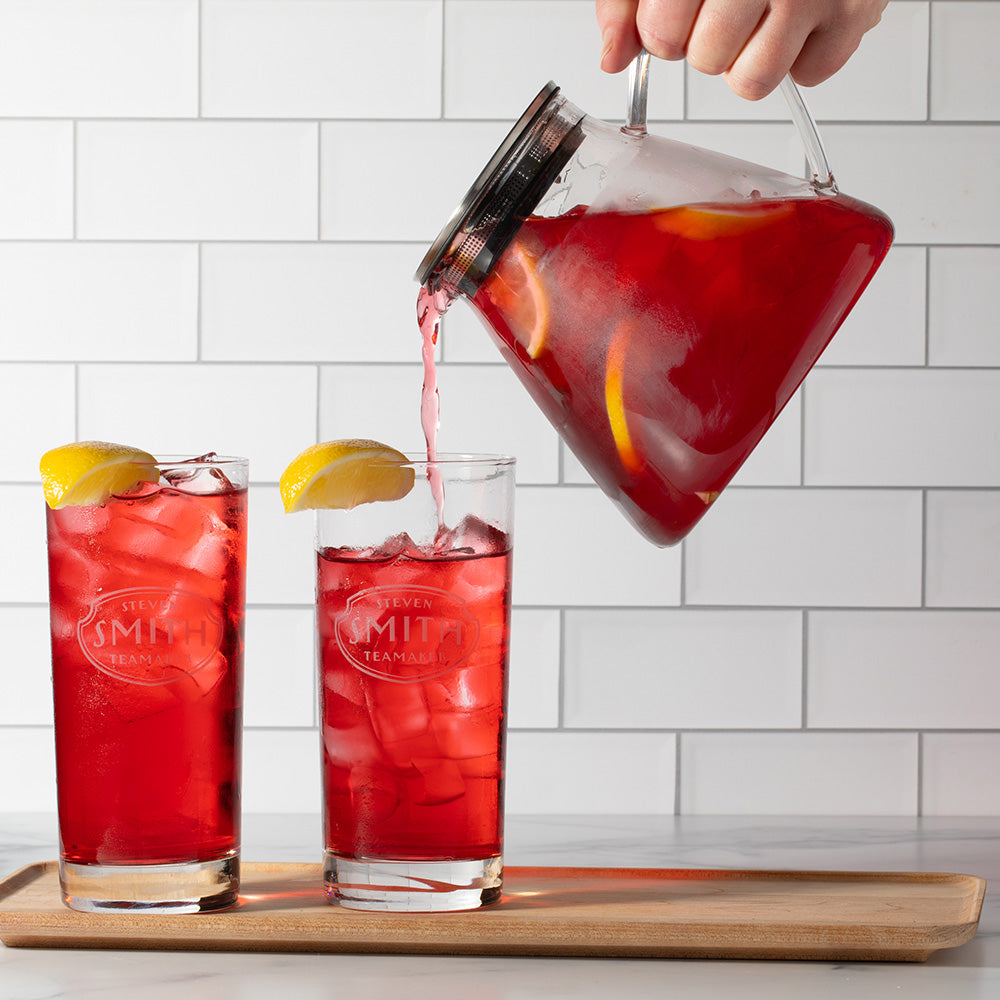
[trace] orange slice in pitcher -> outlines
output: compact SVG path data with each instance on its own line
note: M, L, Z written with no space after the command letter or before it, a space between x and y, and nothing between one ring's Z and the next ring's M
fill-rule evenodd
M692 240L710 240L729 237L737 237L772 224L791 215L795 210L794 205L787 200L780 202L759 201L728 205L688 205L665 209L655 213L655 225L663 231L676 233Z
M42 457L39 465L45 498L49 508L56 509L71 506L98 505L106 503L112 496L126 493L142 482L158 482L159 476L155 456L134 447L103 441L78 441L49 450Z
M411 490L415 480L415 473L404 454L382 443L367 439L347 439L321 443L305 449L286 468L279 479L279 488L286 513L318 508L349 509L364 503L402 499Z
M497 307L505 317L512 332L532 359L537 358L544 348L549 325L549 308L546 294L538 273L538 261L536 255L521 242L515 240L498 261L492 280L491 295Z
M628 319L620 321L610 340L606 360L605 387L605 403L612 435L621 461L626 470L633 474L639 471L644 463L633 443L628 427L627 414L624 397L624 383L625 361L632 332L632 323Z

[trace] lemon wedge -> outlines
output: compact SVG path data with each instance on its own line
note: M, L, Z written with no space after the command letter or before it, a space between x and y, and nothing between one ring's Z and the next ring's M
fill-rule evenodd
M687 239L703 241L729 237L741 237L747 233L776 223L791 216L795 209L790 203L761 201L731 206L716 206L706 205L673 207L656 213L654 224L663 231L678 233Z
M633 443L628 429L627 414L624 398L624 381L625 359L632 332L632 326L629 320L622 320L613 333L607 350L605 380L605 403L613 438L623 465L631 473L636 474L643 466L643 460Z
M289 464L280 477L279 488L286 513L318 508L350 509L364 503L402 499L411 490L415 479L414 469L404 464L408 461L404 454L380 442L364 439L348 439L327 442L311 446L302 452Z
M157 482L159 478L155 457L146 452L129 446L103 441L80 441L54 448L45 453L40 460L40 470L45 498L49 508L56 509L69 506L96 505L104 504L113 495L126 493L141 482Z
M537 254L516 240L501 257L496 267L493 296L498 307L505 317L513 334L525 349L530 358L536 359L544 348L550 321L550 316L547 297L538 273Z

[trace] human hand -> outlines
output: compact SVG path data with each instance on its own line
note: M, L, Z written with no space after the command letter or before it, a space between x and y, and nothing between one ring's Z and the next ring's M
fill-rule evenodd
M613 74L624 69L644 46L651 55L668 60L686 59L695 70L711 75L724 75L731 89L741 97L756 101L773 91L789 71L796 82L809 87L828 79L844 65L857 48L864 34L878 23L889 0L596 0L597 18L603 41L601 68Z

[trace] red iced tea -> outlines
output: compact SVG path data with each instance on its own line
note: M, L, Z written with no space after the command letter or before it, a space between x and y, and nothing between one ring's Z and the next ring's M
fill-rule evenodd
M482 859L501 854L502 824L504 716L511 573L510 537L470 516L454 529L442 529L434 546L417 546L404 534L374 549L323 548L318 554L318 623L320 639L326 851L351 859L380 858L400 861Z
M227 485L217 469L212 492L195 492L182 472L172 486L144 484L126 497L113 497L105 504L48 509L49 569L59 816L63 860L79 865L159 865L208 861L234 855L239 845L244 580L246 533L246 488Z
M843 195L681 206L642 213L574 211L557 218L527 218L473 298L508 363L593 477L657 544L674 544L694 526L748 456L825 347L888 251L893 226L880 211Z

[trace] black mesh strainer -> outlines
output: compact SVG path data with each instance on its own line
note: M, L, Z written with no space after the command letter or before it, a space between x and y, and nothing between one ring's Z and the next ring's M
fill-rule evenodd
M426 253L415 275L417 281L424 285L431 279L451 295L459 292L471 298L516 232L524 218L530 214L583 140L583 133L579 126L585 114L559 95L559 88L550 81L542 89L498 148Z

